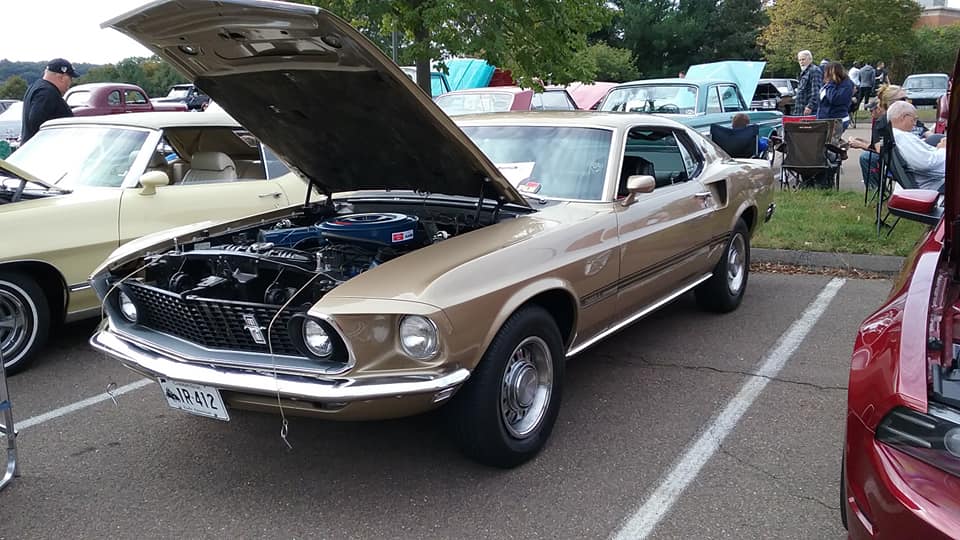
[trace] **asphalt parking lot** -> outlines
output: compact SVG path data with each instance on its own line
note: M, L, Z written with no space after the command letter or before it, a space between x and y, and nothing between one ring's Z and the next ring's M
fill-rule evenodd
M15 415L20 422L21 477L0 494L0 538L201 538L631 538L650 532L652 538L844 538L839 518L838 482L849 357L857 324L886 298L889 280L845 280L824 276L753 273L745 303L736 312L721 316L702 313L689 295L570 361L560 417L546 450L533 461L511 472L486 468L464 459L446 438L433 415L387 422L342 424L290 418L289 450L281 439L279 417L234 411L228 423L191 416L168 408L156 384L136 383L143 380L86 346L93 323L70 326L32 369L9 380ZM112 383L124 393L113 400L100 396Z

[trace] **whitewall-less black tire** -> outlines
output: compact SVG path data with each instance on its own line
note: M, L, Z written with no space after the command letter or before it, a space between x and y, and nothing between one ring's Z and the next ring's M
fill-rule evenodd
M749 230L746 223L739 218L726 244L723 254L714 269L712 277L703 283L695 289L696 300L702 308L711 311L722 313L733 311L740 305L746 289L749 275L750 255L750 243Z
M448 418L452 433L465 454L481 463L506 468L518 466L535 456L543 447L551 432L560 406L564 363L563 342L555 321L546 310L538 306L527 306L514 313L499 331L464 387L457 393L450 407Z

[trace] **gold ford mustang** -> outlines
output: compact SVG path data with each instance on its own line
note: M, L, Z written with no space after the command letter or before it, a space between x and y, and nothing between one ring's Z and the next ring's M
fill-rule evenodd
M87 281L92 270L120 245L139 236L194 222L238 218L253 211L284 207L305 199L306 185L225 113L142 113L100 117L67 118L45 123L39 133L0 164L0 229L5 233L0 253L0 352L9 373L25 368L58 323L99 315L99 301Z
M465 452L481 462L509 468L534 456L549 436L560 405L565 360L690 290L709 310L730 311L739 306L747 286L750 236L772 215L772 172L764 160L732 160L699 134L673 121L652 116L611 113L523 113L457 118L459 127L374 46L343 21L313 6L245 1L172 0L155 3L106 23L133 37L175 65L322 194L298 208L262 213L230 223L184 228L135 241L118 249L91 278L109 316L90 342L135 371L158 380L170 407L228 421L231 408L261 409L349 420L414 415L443 405L452 414L451 430Z

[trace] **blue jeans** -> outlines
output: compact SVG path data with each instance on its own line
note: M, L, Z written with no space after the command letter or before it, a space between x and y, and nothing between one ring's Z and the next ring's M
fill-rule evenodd
M879 154L873 152L863 151L860 156L859 161L864 184L868 189L877 189L879 185L879 167L880 161Z

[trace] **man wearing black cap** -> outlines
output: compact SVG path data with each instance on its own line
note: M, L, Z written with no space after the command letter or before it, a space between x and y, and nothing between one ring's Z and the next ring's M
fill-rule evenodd
M43 77L34 82L28 89L23 99L23 119L20 143L22 145L36 133L44 122L52 119L72 116L72 111L62 97L72 84L72 80L78 76L70 62L60 57L51 61L46 67Z

